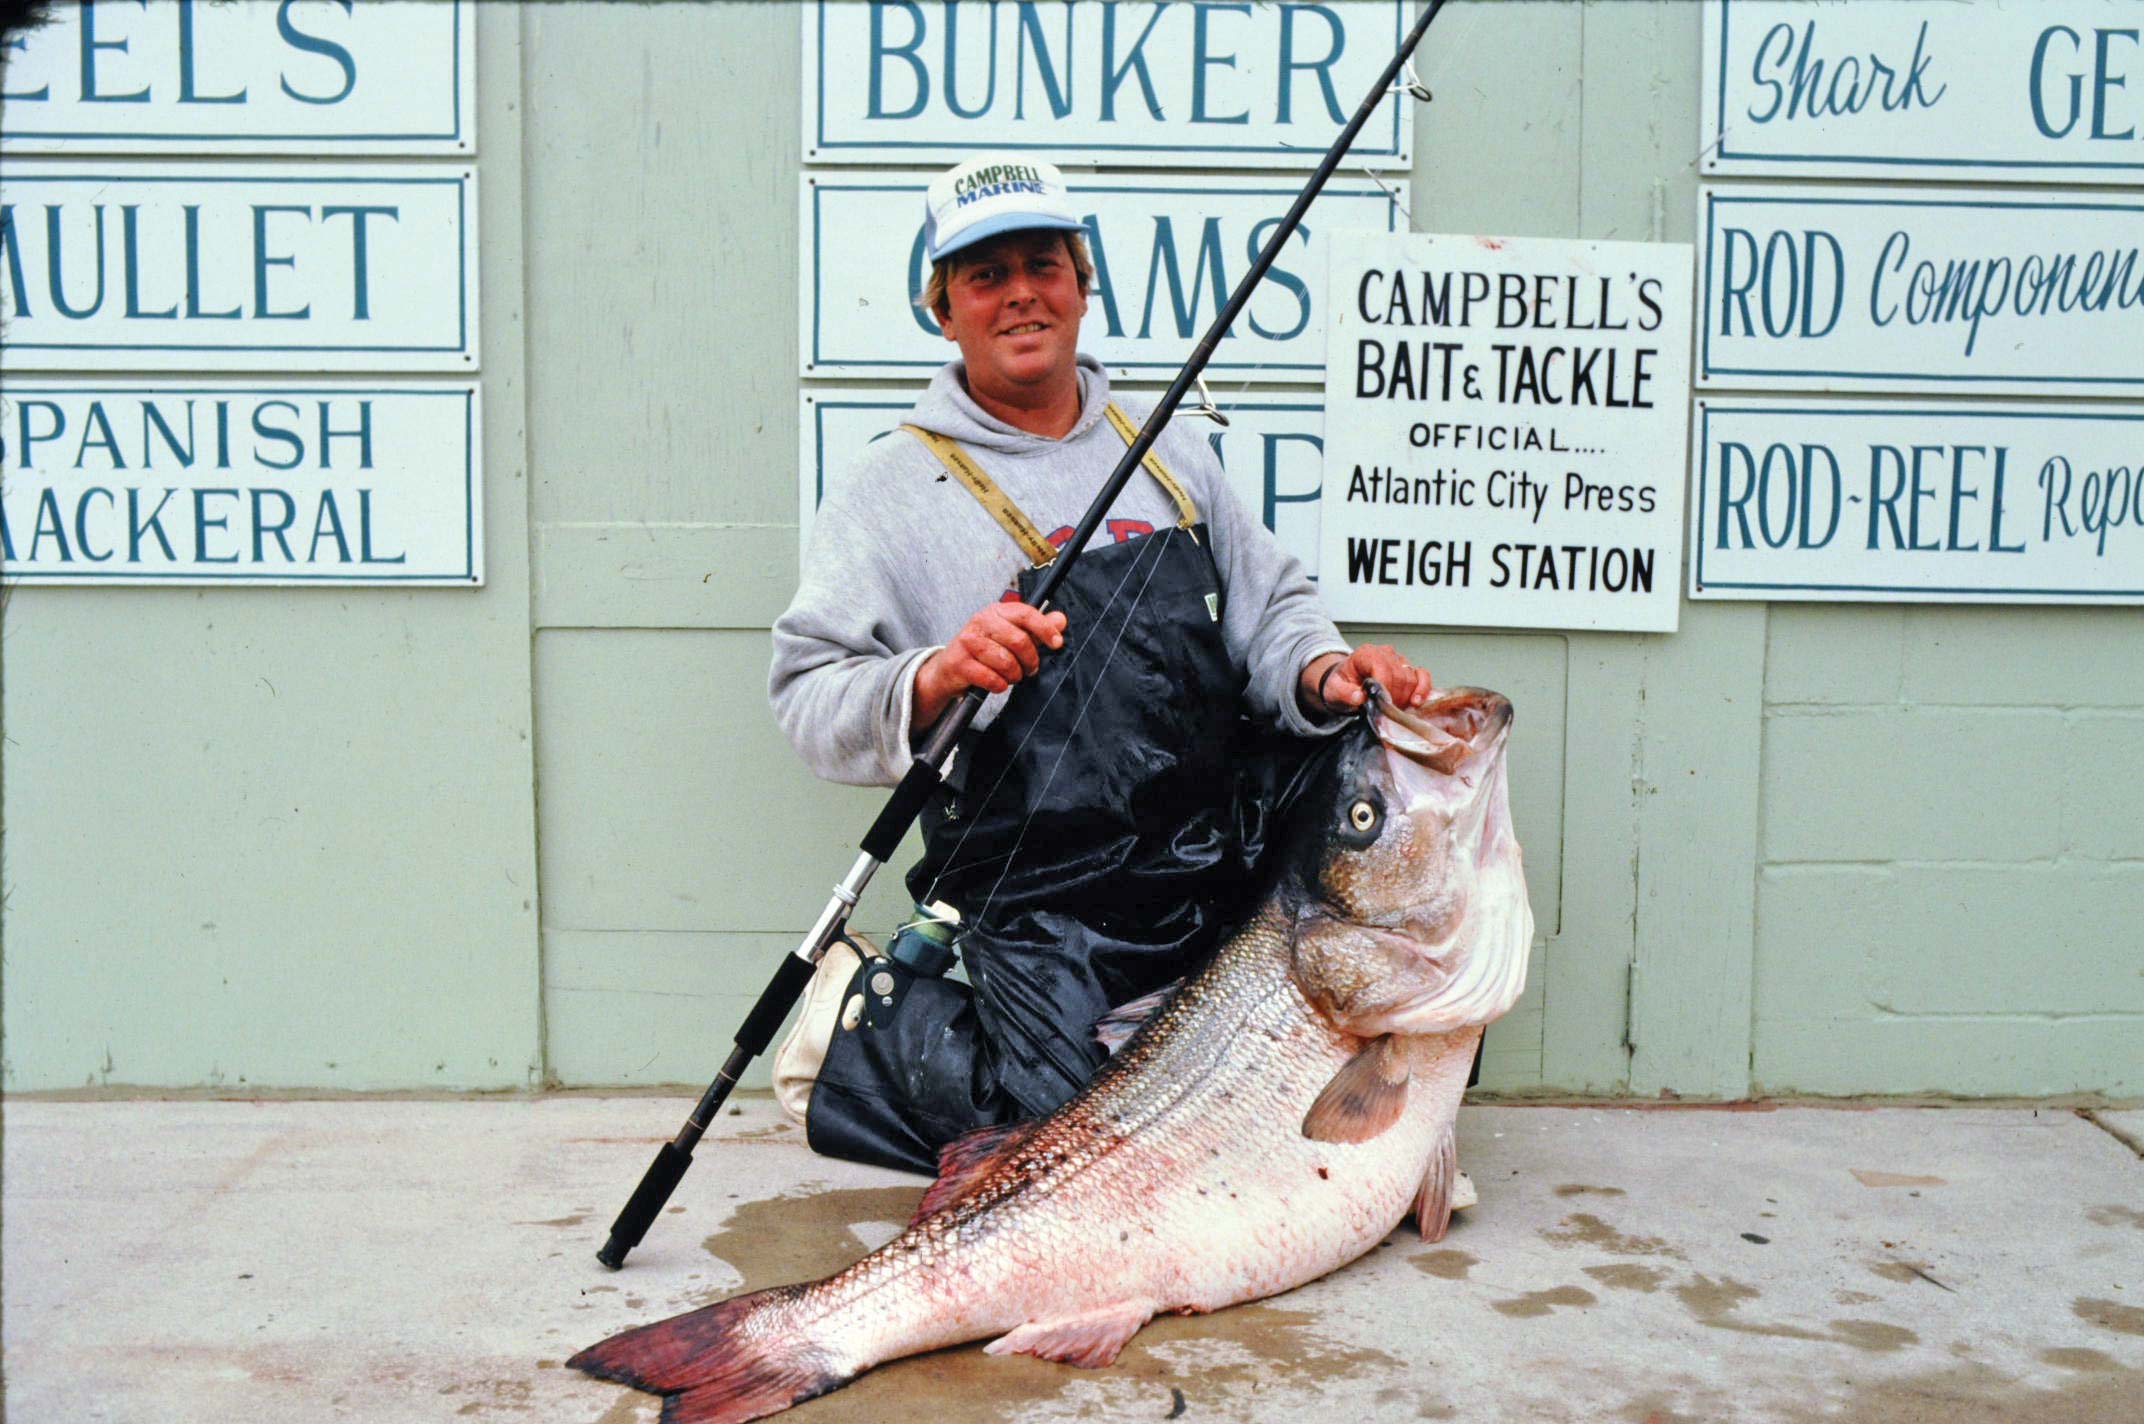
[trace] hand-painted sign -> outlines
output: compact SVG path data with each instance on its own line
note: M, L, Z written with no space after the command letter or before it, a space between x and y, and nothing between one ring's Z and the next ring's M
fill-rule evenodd
M1174 421L1203 432L1226 470L1232 490L1316 577L1324 405L1313 390L1294 394L1215 393L1230 423L1223 427L1180 407ZM880 438L911 439L896 429L914 404L915 394L863 386L826 385L809 389L801 399L799 512L800 552L808 547L815 510L829 488L851 470L867 446ZM1158 392L1131 393L1142 405Z
M1824 176L2135 183L2144 166L2144 30L2136 0L2033 0L2029 3L1934 5L1921 0L1710 0L1705 9L1701 171L1706 175Z
M3 150L21 153L413 153L466 155L474 152L473 60L474 4L466 0L364 0L239 0L235 3L103 1L55 7L50 23L6 39Z
M1698 379L1702 386L1772 389L1878 390L1925 384L1949 390L2043 394L2113 394L2144 390L2144 207L2144 200L2114 196L2011 195L1987 191L1706 187L1700 196L1704 260Z
M479 584L483 581L479 401L475 383L362 383L14 380L0 409L0 575L13 582L103 584L318 583Z
M1321 541L1321 595L1336 617L1364 622L1668 631L1676 628L1687 410L1691 250L1687 245L1349 233L1336 236L1331 252L1328 419Z
M0 180L0 319L7 331L0 367L10 373L37 370L473 371L477 365L475 176L464 167L204 165L74 160L11 160Z
M1787 398L1745 400L1698 399L1690 588L1692 598L2023 603L2144 603L2144 412L2092 407L1930 405L1925 402L1825 404Z
M1173 376L1278 225L1298 191L1289 183L1242 178L1115 176L1072 181L1072 201L1083 215L1097 273L1080 345L1119 375ZM912 376L933 371L956 354L930 313L913 304L929 273L922 241L922 195L933 173L908 171L860 175L807 174L802 183L803 292L800 304L802 373L807 376ZM1354 227L1393 232L1405 225L1406 184L1343 177L1332 179L1217 351L1209 372L1270 381L1317 381L1324 374L1324 251L1333 232Z
M1063 161L1151 162L1177 167L1314 167L1398 47L1410 18L1405 0L1329 0L1325 3L1177 3L1119 0L1103 3L943 3L939 0L819 0L803 8L805 162L957 162L982 149L1011 149ZM1389 97L1350 150L1350 165L1407 169L1412 125L1404 96Z

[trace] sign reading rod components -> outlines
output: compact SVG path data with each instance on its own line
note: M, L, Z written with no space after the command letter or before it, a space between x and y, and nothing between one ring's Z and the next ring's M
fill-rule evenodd
M236 0L185 0L124 4L107 2L54 5L48 23L15 34L6 41L3 150L14 153L416 154L468 155L474 152L473 58L475 0Z
M2127 195L2020 194L1990 190L1706 187L1700 196L1704 262L1698 384L1735 388L1896 391L1902 387L1983 393L2111 395L2144 391L2144 200Z
M199 371L209 370L467 372L477 368L475 175L458 163L441 170L392 165L289 165L17 159L0 174L0 370Z
M2133 184L2144 171L2143 53L2136 0L2014 0L2010 3L1930 4L1923 0L1857 0L1821 5L1805 0L1709 0L1704 9L1701 170L1706 177L1751 175Z
M0 575L12 582L89 584L362 583L473 585L483 582L479 396L475 383L104 381L14 379L0 412Z
M2118 604L2144 600L2144 413L2099 407L1929 405L1926 401L1838 404L1781 398L1698 400L1691 525L1691 597L1729 599Z
M800 8L803 30L805 163L955 163L981 149L1019 151L1062 162L1146 162L1177 167L1314 167L1348 118L1357 95L1374 83L1414 15L1411 0L1329 0L1316 4L1177 4L1164 0L1109 0L1108 4L964 4L930 0L817 0ZM1412 126L1406 104L1389 99L1350 149L1345 164L1408 169Z
M1690 246L1425 235L1387 237L1337 233L1330 257L1330 354L1319 570L1321 595L1337 618L1359 622L1672 631L1677 624L1688 391Z

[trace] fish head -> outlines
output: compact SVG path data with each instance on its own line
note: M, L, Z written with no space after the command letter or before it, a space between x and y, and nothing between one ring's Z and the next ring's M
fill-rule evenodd
M1439 693L1421 709L1400 709L1374 690L1360 718L1337 736L1317 776L1298 801L1290 848L1296 975L1307 997L1345 1031L1361 1035L1442 1033L1492 1020L1510 1008L1522 990L1533 930L1519 846L1510 819L1505 755L1512 714L1511 702L1495 692L1461 687Z

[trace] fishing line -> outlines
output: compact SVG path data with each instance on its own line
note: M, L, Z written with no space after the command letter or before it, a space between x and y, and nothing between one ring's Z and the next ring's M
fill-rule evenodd
M937 891L945 879L957 870L968 870L984 867L994 860L1005 859L1009 869L1010 858L1018 849L1018 838L1011 850L964 863L958 858L979 823L979 813L990 803L1031 740L1040 731L1049 708L1070 682L1069 675L1057 682L1048 693L1027 730L1001 768L997 778L979 800L974 802L965 827L940 871L933 879L924 900L928 903L937 898ZM1095 625L1099 626L1114 607L1132 573L1137 570L1140 559L1130 561L1124 574L1096 615ZM1144 582L1124 617L1117 640L1105 657L1104 666L1114 659L1123 635L1143 598L1146 587ZM1082 640L1068 667L1068 672L1078 666L1096 644L1093 640ZM1076 730L1084 716L1084 705L1071 726ZM1177 530L1171 525L1164 534L1173 534ZM1147 582L1151 580L1153 569L1149 569ZM1020 833L1023 838L1026 828L1024 822Z

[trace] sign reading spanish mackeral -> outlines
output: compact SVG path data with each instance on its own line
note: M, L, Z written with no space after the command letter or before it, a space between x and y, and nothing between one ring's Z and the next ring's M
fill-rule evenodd
M1080 346L1119 374L1172 377L1279 224L1298 191L1290 182L1236 177L1072 176L1072 200L1084 219L1097 274ZM930 313L912 304L929 274L922 237L923 194L934 172L890 171L865 175L807 174L802 182L801 365L805 376L909 376L932 372L957 354ZM1336 176L1276 261L1206 369L1213 379L1315 382L1325 374L1324 255L1333 233L1352 228L1386 232L1403 228L1407 184Z
M1173 422L1203 432L1222 463L1236 496L1316 576L1324 404L1314 390L1295 394L1233 393L1220 401L1230 423L1224 427L1192 414L1192 405L1181 407ZM915 394L864 386L826 385L808 389L801 400L799 513L800 552L808 546L814 514L824 495L853 469L867 446L879 439L913 439L897 428L913 405ZM1158 398L1158 391L1130 393L1141 408ZM1071 509L1066 515L1066 534L1083 509Z
M1394 237L1337 234L1330 255L1331 332L1320 550L1321 596L1337 617L1362 622L1673 631L1677 624L1687 412L1691 250L1687 245L1419 235Z
M2144 390L2144 197L1966 190L1721 187L1703 189L1699 214L1704 253L1698 371L1701 386L1773 389L1896 391L1902 385L1957 392L2118 395Z
M214 0L173 0L128 4L54 5L50 22L7 38L0 150L16 153L392 153L466 155L474 152L473 0Z
M1061 162L1092 160L1186 167L1314 167L1395 51L1410 20L1408 0L1330 0L1326 3L1035 3L939 3L935 0L820 0L803 8L803 132L806 163L955 163L981 149L1020 151ZM1411 156L1410 104L1389 98L1350 150L1350 165L1406 170Z
M1697 448L1690 529L1692 598L2115 604L2144 602L2144 412L2106 407L2007 406L1725 398L1696 401Z
M2144 19L2135 0L2012 0L2006 3L1940 4L1907 0L1709 0L1704 19L1701 170L1706 176L1832 176L2134 184L2144 172Z
M393 583L473 585L482 582L478 390L474 382L291 382L12 379L0 421L0 575L13 582L141 584L278 583Z
M0 370L307 371L469 372L478 365L475 177L466 167L414 168L383 164L278 166L69 159L15 159L0 174Z

